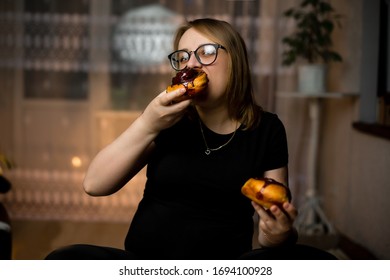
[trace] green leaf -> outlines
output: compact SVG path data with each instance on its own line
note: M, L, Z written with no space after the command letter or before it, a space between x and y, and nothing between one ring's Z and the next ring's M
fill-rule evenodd
M322 28L326 30L326 32L331 33L332 33L334 29L334 25L332 21L327 19L327 20L322 21L321 26Z
M291 8L287 10L282 14L286 17L292 17L294 13L294 9L293 8Z
M10 169L14 167L14 165L4 154L0 154L0 169L2 165L5 168Z
M314 62L321 60L325 62L336 61L341 61L341 56L336 52L331 50L332 44L332 34L337 23L337 27L341 27L340 19L341 17L334 9L329 2L322 0L302 0L300 4L287 10L284 14L286 16L294 19L295 21L296 30L289 35L282 38L282 42L286 47L282 54L283 59L282 60L284 65L294 63L298 58L302 58L310 62Z
M322 14L326 14L330 13L334 11L332 7L329 3L325 2L320 2L319 5L319 10Z

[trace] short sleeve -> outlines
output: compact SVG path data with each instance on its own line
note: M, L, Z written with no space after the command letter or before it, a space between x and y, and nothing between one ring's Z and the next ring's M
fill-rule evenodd
M266 153L266 159L265 170L271 170L283 167L288 164L288 148L286 131L284 126L281 120L274 114L270 114L270 118L269 123L267 129L268 130L267 145L265 153Z

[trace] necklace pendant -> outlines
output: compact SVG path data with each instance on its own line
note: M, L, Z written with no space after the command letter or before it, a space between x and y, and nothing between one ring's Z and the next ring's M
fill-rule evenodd
M211 152L210 149L206 149L208 150L205 150L205 154L208 155L210 155Z

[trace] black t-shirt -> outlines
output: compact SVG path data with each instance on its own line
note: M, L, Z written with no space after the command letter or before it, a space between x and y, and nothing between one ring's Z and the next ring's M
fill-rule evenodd
M147 180L143 198L132 221L125 243L126 249L135 253L144 259L233 259L250 250L252 245L253 225L252 217L254 212L249 199L241 195L241 188L248 178L262 178L265 171L287 166L288 161L287 140L283 124L275 114L263 112L259 126L253 130L238 130L229 144L209 155L205 154L206 147L201 132L199 122L184 118L174 126L161 132L155 141L156 149L147 167ZM203 126L204 134L209 148L215 148L227 142L233 134L220 135Z

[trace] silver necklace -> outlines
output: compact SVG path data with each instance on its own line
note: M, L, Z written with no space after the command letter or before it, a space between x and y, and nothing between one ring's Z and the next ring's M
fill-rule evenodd
M238 121L234 132L228 141L225 143L216 148L212 148L208 147L208 146L204 133L202 124L200 119L199 118L199 123L201 132L204 142L204 143L206 147L205 153L206 155L210 155L212 151L213 152L219 150L227 145L231 142L235 135L238 129Z

